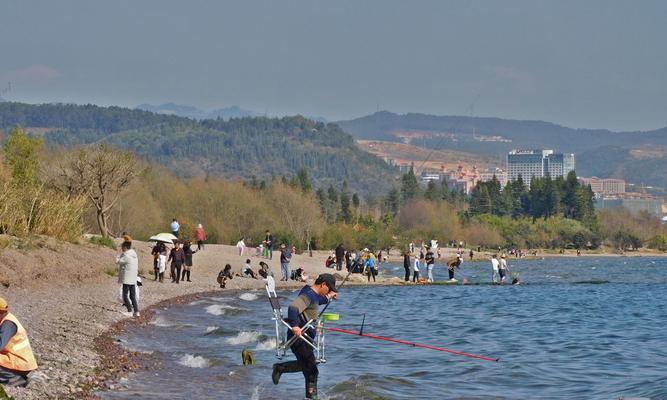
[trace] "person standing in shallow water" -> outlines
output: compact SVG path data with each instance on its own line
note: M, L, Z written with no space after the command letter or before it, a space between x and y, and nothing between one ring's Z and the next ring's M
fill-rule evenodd
M329 274L320 274L313 285L303 287L296 299L291 303L288 309L288 316L286 320L291 327L288 331L287 341L294 336L300 336L305 335L315 341L316 330L312 327L306 330L301 329L310 319L317 319L319 312L319 305L325 304L336 297L337 292L335 276ZM277 385L283 373L303 372L305 382L305 394L307 399L317 399L317 382L319 373L313 348L302 340L298 339L292 344L291 349L297 360L273 364L272 377L273 383Z
M404 265L405 275L404 279L407 283L410 279L410 274L411 262L410 255L409 251L405 251L404 254L403 267Z

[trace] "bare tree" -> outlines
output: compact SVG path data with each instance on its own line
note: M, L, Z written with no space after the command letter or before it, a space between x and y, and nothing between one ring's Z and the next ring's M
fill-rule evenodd
M96 218L100 233L104 237L112 236L109 227L109 218L112 209L119 199L121 194L136 177L141 173L139 164L132 153L115 149L106 144L101 144L91 148L82 148L69 153L60 167L57 186L72 195L81 194L88 198L96 211Z

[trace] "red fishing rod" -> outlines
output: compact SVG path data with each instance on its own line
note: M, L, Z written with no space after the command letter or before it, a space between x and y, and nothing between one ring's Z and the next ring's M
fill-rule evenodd
M329 331L336 332L358 336L366 337L374 339L397 343L416 347L445 352L452 354L489 361L499 362L500 358L494 358L447 349L428 345L405 341L403 340L358 332L338 328L330 327L322 327Z

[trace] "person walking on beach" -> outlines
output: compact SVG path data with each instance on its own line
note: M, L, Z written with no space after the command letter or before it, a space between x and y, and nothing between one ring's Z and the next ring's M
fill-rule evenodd
M273 237L269 230L266 230L265 240L265 244L267 251L269 259L272 260L273 242Z
M202 224L200 222L197 227L194 234L197 245L198 246L197 251L204 249L204 245L206 240L206 233L204 229Z
M492 283L496 284L500 282L499 267L499 262L496 254L494 254L491 259L492 267Z
M434 254L431 249L433 248L429 247L428 246L425 256L426 267L428 276L428 282L434 282L433 271L435 261Z
M330 274L320 274L313 285L303 287L297 297L290 305L288 309L288 316L286 320L291 327L288 331L287 338L288 342L293 336L299 337L305 334L310 339L315 340L316 330L312 327L302 331L302 327L311 319L317 319L319 312L319 305L325 304L337 297L336 278ZM291 349L297 360L273 364L272 373L272 382L277 385L283 373L289 373L302 372L305 380L305 395L307 399L317 399L317 382L319 373L313 348L303 340L298 339L293 342Z
M156 243L152 249L151 252L154 258L153 262L155 278L155 281L157 281L159 277L159 258L161 251L161 246L164 247L164 243L160 242L156 242Z
M183 248L184 258L184 268L182 274L181 280L184 282L187 274L187 282L191 282L191 271L193 264L193 254L197 252L197 250L193 250L192 247L191 241L187 240Z
M169 255L168 261L171 261L171 275L172 283L180 283L180 276L182 267L185 261L185 255L182 246L181 242L175 241L175 247L171 251Z
M403 267L404 265L405 275L404 279L407 283L410 279L410 274L411 264L410 253L409 251L405 251L404 254Z
M473 249L470 249L469 254L470 259L472 262L474 255Z
M237 242L236 247L237 247L239 256L241 256L243 255L245 251L246 245L244 241L244 238L239 238L241 239Z
M136 292L136 288L138 277L138 257L135 251L131 248L132 246L131 242L126 241L121 244L121 253L117 256L116 261L118 268L118 283L122 284L122 295L124 304L129 314L133 312L133 316L138 317L140 316Z
M36 370L38 366L31 347L26 330L14 315L9 310L9 304L4 298L0 298L0 385L25 387L28 384L30 372Z
M281 265L282 281L288 281L290 276L289 266L292 256L291 250L284 243L280 245L281 250L280 261Z
M171 223L170 226L170 227L172 234L178 238L179 236L180 229L180 225L177 220L176 218L173 218Z

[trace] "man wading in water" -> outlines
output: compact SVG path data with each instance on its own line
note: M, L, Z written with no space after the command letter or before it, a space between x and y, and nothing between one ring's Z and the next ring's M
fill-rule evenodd
M316 330L312 327L302 331L302 327L311 319L317 319L319 312L319 305L328 303L332 299L336 298L337 290L335 286L336 282L334 275L324 273L320 275L311 286L304 286L297 297L290 305L288 309L288 316L286 320L292 328L288 332L287 340L291 339L294 335L299 336L306 335L310 339L315 339ZM317 386L318 370L313 348L299 338L292 344L291 349L298 360L273 364L272 382L277 385L282 374L285 373L302 372L305 379L306 399L317 399Z

